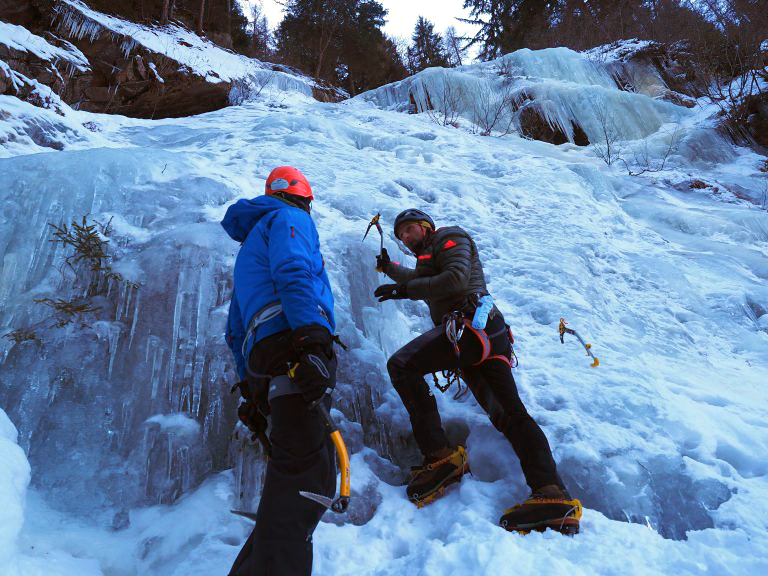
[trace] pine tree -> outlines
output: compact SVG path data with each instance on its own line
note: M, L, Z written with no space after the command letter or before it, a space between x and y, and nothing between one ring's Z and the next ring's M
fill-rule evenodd
M408 66L409 72L413 74L429 67L433 67L437 66L446 67L450 65L448 57L443 49L441 36L434 32L434 24L422 16L419 16L412 38L413 45L407 49Z
M470 8L471 19L459 19L462 21L482 26L467 47L481 42L480 58L486 60L497 58L502 55L527 46L526 42L548 27L549 20L559 4L558 0L464 0L464 8Z
M286 14L277 31L277 56L288 64L316 77L347 88L350 93L354 94L381 84L394 74L398 67L404 69L397 53L380 29L385 24L387 11L376 0L289 0Z

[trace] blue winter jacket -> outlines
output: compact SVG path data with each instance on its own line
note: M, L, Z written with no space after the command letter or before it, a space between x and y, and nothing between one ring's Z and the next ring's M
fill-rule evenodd
M234 288L229 310L226 340L234 355L240 378L246 377L246 359L254 343L278 332L311 324L321 324L334 333L333 298L320 249L318 233L310 214L274 196L261 196L251 200L242 199L229 207L221 225L231 237L242 244L236 259L234 271ZM253 317L276 303L282 304L282 312L256 327L251 334L246 333Z

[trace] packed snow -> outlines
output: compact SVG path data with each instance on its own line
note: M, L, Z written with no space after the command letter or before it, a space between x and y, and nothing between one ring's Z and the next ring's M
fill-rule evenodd
M515 69L513 81L551 102L552 120L578 118L587 129L597 109L610 109L618 152L641 176L629 176L623 162L606 163L597 149L478 134L469 117L446 127L431 114L401 114L409 93L391 86L340 104L318 103L299 91L267 90L242 105L190 118L147 121L69 111L63 117L0 95L0 134L19 133L22 114L44 126L59 152L21 136L0 142L0 240L3 256L0 272L0 486L0 574L11 576L209 575L226 573L250 530L250 522L228 511L256 506L262 461L258 447L230 436L235 415L229 388L236 377L222 337L236 246L217 225L229 203L262 194L264 178L276 165L291 164L305 172L317 196L313 208L334 293L339 334L351 349L342 355L334 412L351 453L353 502L347 517L327 514L315 534L315 575L463 575L519 573L584 574L758 574L768 572L768 439L766 383L768 375L768 184L761 156L727 143L714 130L706 102L691 111L640 94L620 93L591 59L559 49L506 55L502 61L451 71L425 71L411 81L427 84L450 73L471 100L488 91L494 68ZM390 224L401 209L412 206L429 211L439 225L461 224L478 243L490 290L514 331L520 366L514 371L521 395L550 440L564 481L585 506L581 535L569 538L556 533L510 534L495 525L502 511L528 494L514 452L473 399L436 394L449 437L467 444L473 474L432 505L418 510L407 501L402 481L418 459L405 410L386 377L386 358L430 324L425 305L408 301L376 303L371 291L386 279L373 270L378 238L361 239L371 216L381 211L387 249L397 252ZM68 223L85 215L108 228L113 270L122 276L101 298L102 312L56 327L49 308L33 299L73 297L89 288L65 263L66 248L50 242L50 224ZM575 338L558 342L560 316L590 342L601 366L594 368ZM36 336L12 338L13 330L34 327Z
M73 45L66 41L61 41L64 47L54 46L42 37L33 34L23 27L0 21L0 42L11 48L19 51L32 53L43 60L56 61L63 60L76 69L82 71L90 70L90 65L85 55Z

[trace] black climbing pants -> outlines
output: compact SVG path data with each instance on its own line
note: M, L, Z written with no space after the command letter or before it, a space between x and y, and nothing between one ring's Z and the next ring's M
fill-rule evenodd
M409 414L416 442L425 456L449 445L448 440L442 426L435 399L423 375L461 368L463 379L496 428L509 440L519 459L528 485L533 490L549 484L563 485L556 468L549 444L542 430L528 413L519 396L509 364L497 356L510 357L511 343L501 313L496 312L485 327L489 335L499 334L490 341L490 352L487 360L479 364L484 352L482 341L472 330L466 327L459 341L459 357L446 335L444 325L438 326L416 338L397 351L389 360L387 366L392 383L399 394Z
M324 511L324 507L300 495L300 489L331 497L335 494L336 472L334 448L320 414L310 410L300 394L288 394L269 401L271 425L269 437L272 444L272 457L268 463L255 526L231 568L229 576L309 576L312 571L312 535ZM285 332L265 339L256 344L250 358L250 368L255 373L279 374L288 363L289 348ZM256 397L266 394L266 385L254 391ZM326 398L328 409L331 400Z

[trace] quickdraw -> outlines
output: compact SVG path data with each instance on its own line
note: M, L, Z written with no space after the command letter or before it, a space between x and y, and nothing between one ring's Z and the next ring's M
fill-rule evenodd
M457 368L454 370L445 370L441 371L441 376L445 379L446 383L444 384L440 384L436 373L432 373L434 383L435 387L443 393L446 393L451 386L456 382L457 390L453 396L453 400L460 400L466 396L469 391L469 387L464 383L462 386L462 378L463 376L461 370Z
M445 325L445 333L448 340L453 346L456 357L459 358L460 355L459 342L463 334L465 326L464 317L463 313L456 311L449 313L444 319Z
M561 316L559 327L559 332L561 344L564 344L564 334L567 333L576 336L585 349L588 356L592 358L593 360L591 367L595 367L599 366L599 359L591 352L591 344L585 342L579 334L574 330L566 326L567 322Z

